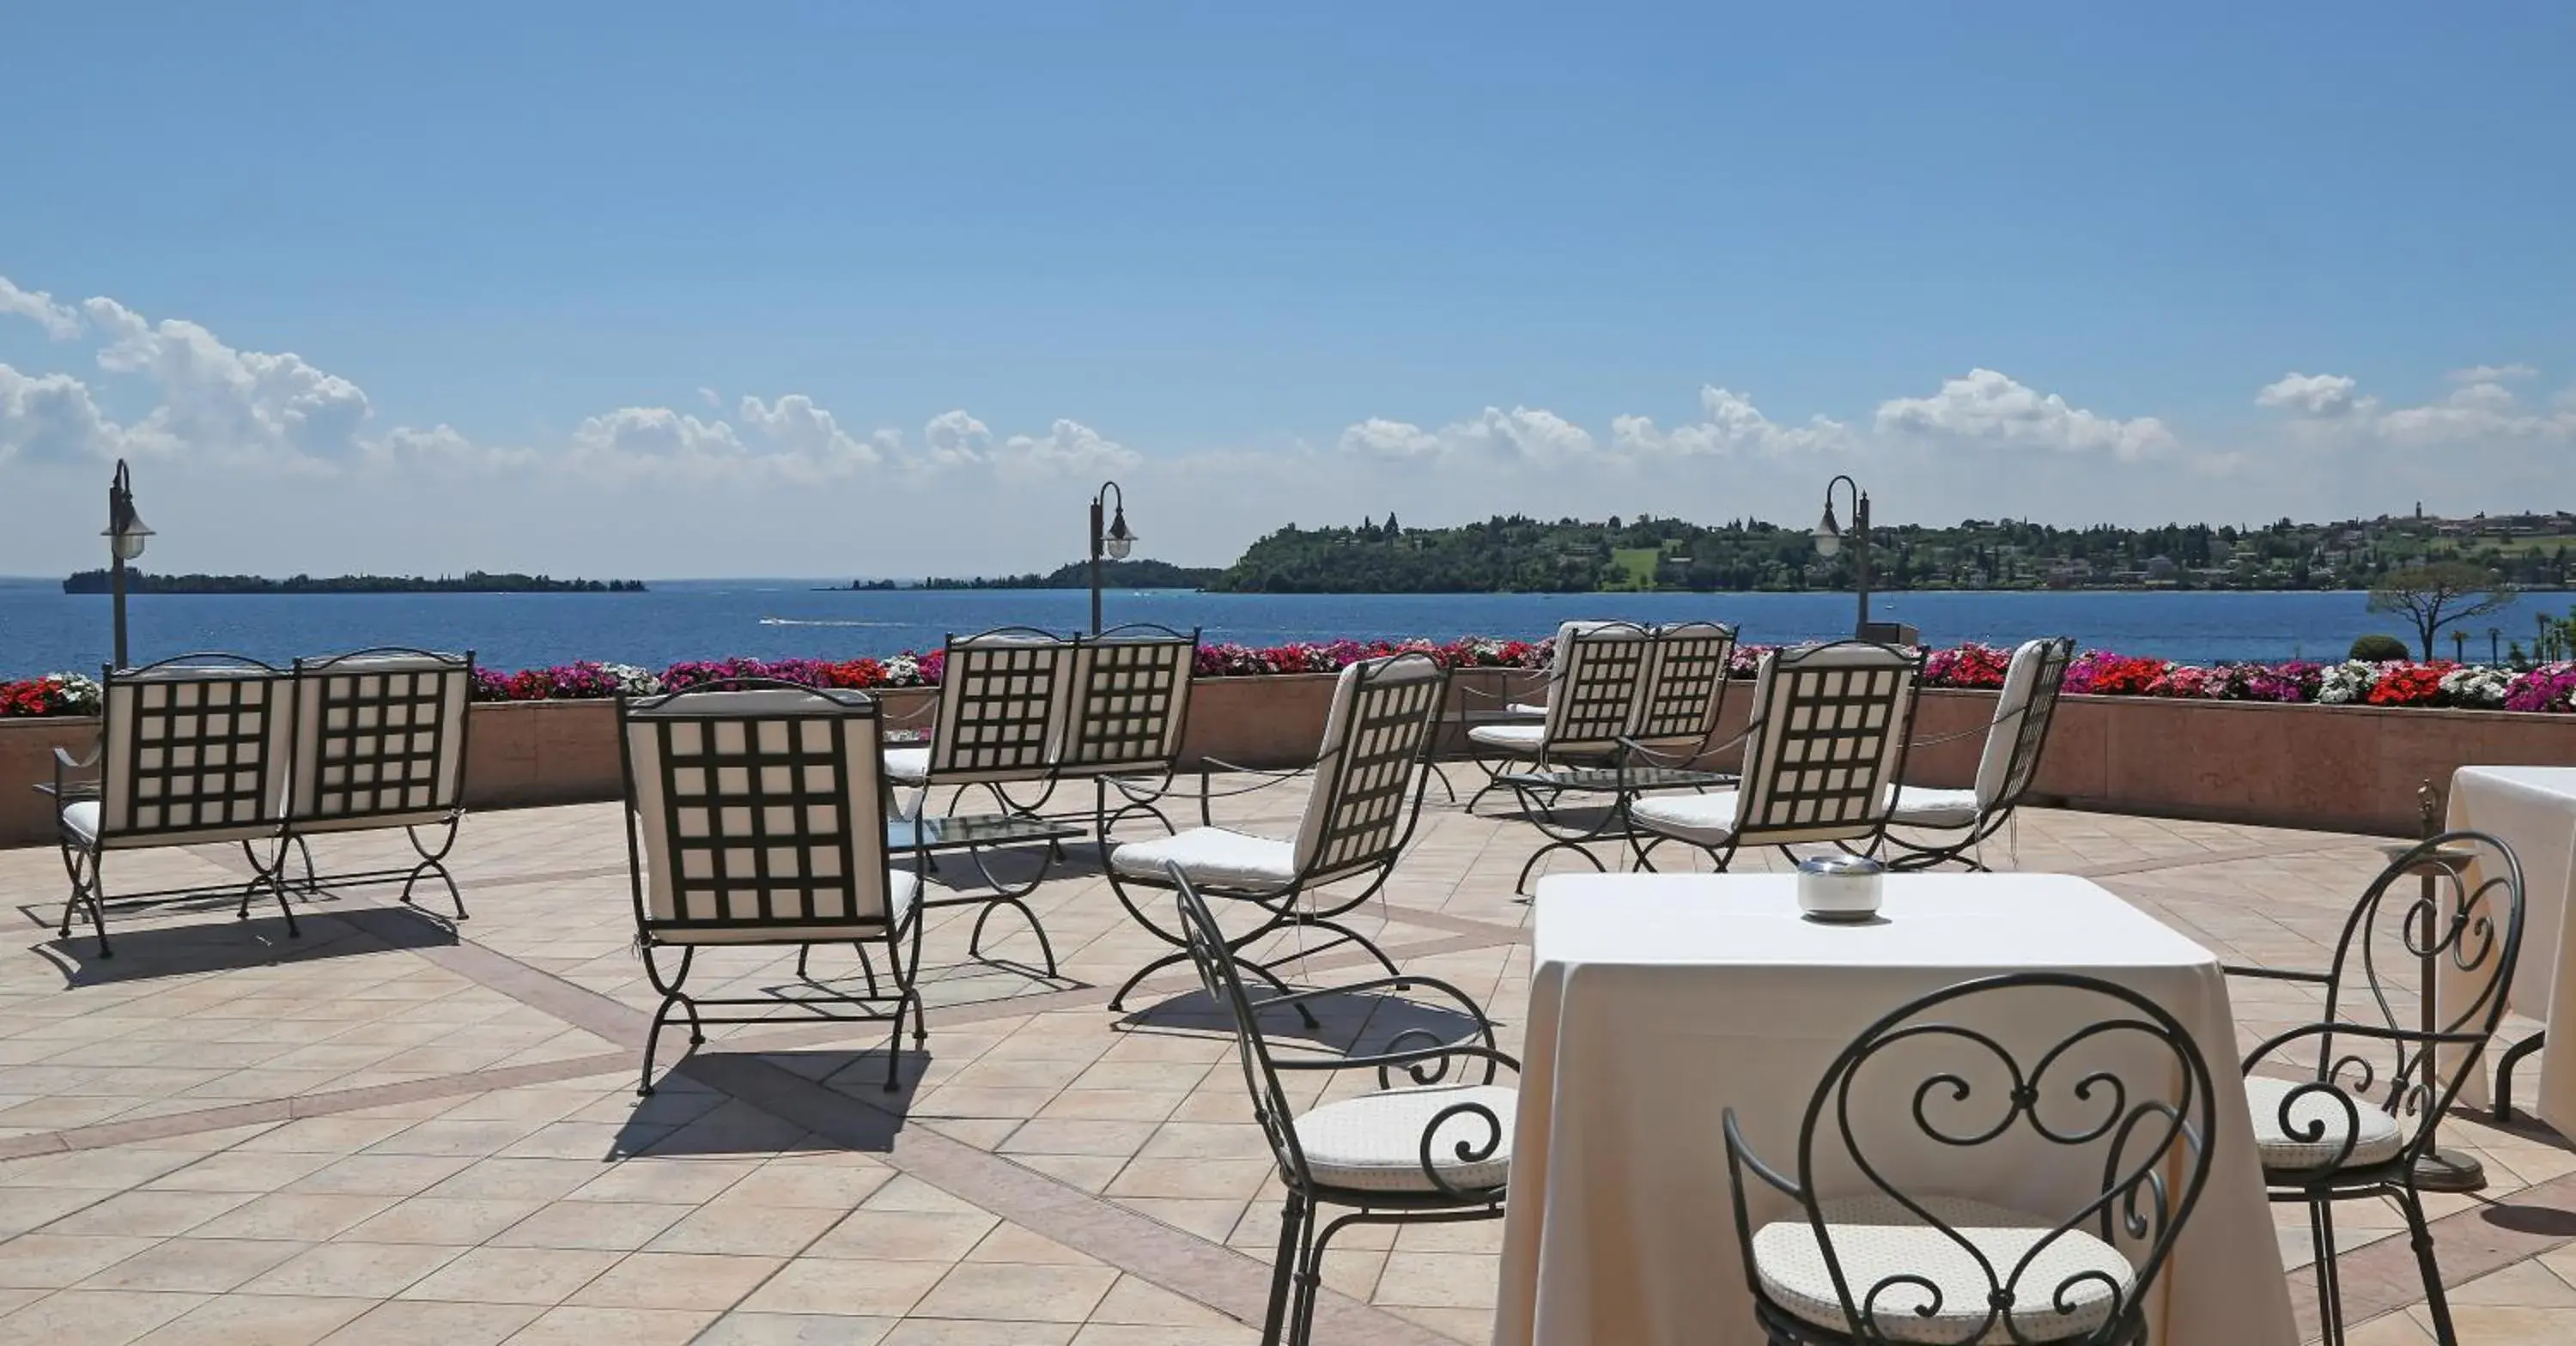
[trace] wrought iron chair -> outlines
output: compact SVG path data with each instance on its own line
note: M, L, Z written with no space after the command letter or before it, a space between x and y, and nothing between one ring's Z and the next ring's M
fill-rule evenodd
M907 1010L916 1047L926 1039L915 985L922 926L917 875L890 868L884 830L890 795L882 768L878 703L862 693L740 679L617 703L627 806L631 884L640 952L651 984L662 997L645 1042L641 1093L650 1094L658 1035L677 1013L688 1021L691 1048L704 1044L704 1024L764 1022L781 1005L799 1005L829 1019L891 1022L885 1088L895 1089ZM795 992L725 998L693 996L684 987L703 946L810 946L820 943L882 944L894 989L884 995L870 966L864 993L801 976ZM677 948L678 965L666 976L656 955Z
M58 812L58 841L71 888L57 936L68 940L75 915L86 909L103 959L114 956L105 927L104 855L116 849L238 842L255 875L239 889L238 916L247 918L251 899L265 886L276 895L290 935L300 934L280 876L294 713L288 674L259 661L228 654L188 654L136 669L103 670L104 721L100 747L83 761L56 747L52 792ZM118 906L136 906L232 893L227 885L129 893L111 901ZM92 773L95 780L75 780L74 773Z
M1510 705L1509 711L1527 718L1513 722L1478 724L1468 728L1467 737L1489 779L1466 802L1470 811L1486 794L1511 789L1504 777L1521 768L1543 770L1554 764L1598 764L1620 751L1620 739L1630 727L1649 668L1653 630L1633 622L1587 620L1562 622L1555 635L1547 678L1539 703Z
M917 791L902 819L917 824L926 812L933 789L954 786L947 816L959 818L970 789L986 790L1002 818L1034 818L1052 793L1057 753L1063 738L1076 649L1075 641L1032 628L1013 627L948 638L932 739L927 747L895 747L884 751L885 773L894 785ZM1036 912L1025 901L1062 855L1061 842L1047 838L1036 873L1023 882L1008 882L993 873L984 844L960 847L986 885L985 891L924 899L926 907L981 906L969 938L970 952L980 955L985 925L995 907L1015 909L1038 938L1050 977L1057 971L1051 943ZM1034 784L1043 792L1026 804L1010 797L1005 785ZM920 852L927 877L931 856ZM927 830L915 826L913 836L927 836Z
M1169 793L1181 750L1197 660L1200 634L1147 624L1132 624L1074 640L1066 714L1061 739L1050 760L1057 780L1090 779L1094 784L1093 827L1104 848L1115 825L1139 813L1157 818L1168 833L1177 831L1158 804ZM1109 802L1113 790L1121 800L1114 809Z
M1898 789L1890 826L1942 834L1919 842L1889 831L1883 839L1892 853L1889 867L1900 870L1925 868L1962 859L1972 871L1984 871L1981 844L2005 826L2034 781L2075 644L2071 637L2027 641L2015 650L2004 676L1972 789L1961 790L1903 786Z
M2406 1222L2437 1340L2448 1346L2457 1341L2417 1185L2416 1168L2434 1152L2436 1131L2501 1021L2523 932L2524 896L2521 867L2508 846L2488 834L2457 830L2429 838L2400 855L2372 882L2348 918L2327 971L2319 973L2230 966L2229 974L2322 987L2321 1017L2262 1042L2243 1058L2256 1141L2272 1201L2309 1207L2324 1342L2339 1346L2344 1339L2333 1208L2339 1202L2377 1197L2395 1203ZM2463 852L2476 856L2478 879L2447 858ZM2405 988L2400 967L2440 984Z
M1195 966L1203 989L1230 1023L1254 1113L1285 1186L1281 1236L1262 1336L1263 1346L1310 1341L1324 1255L1333 1236L1352 1223L1449 1222L1498 1218L1504 1212L1517 1090L1495 1083L1500 1066L1519 1072L1519 1062L1497 1049L1490 1020L1470 996L1447 983L1416 975L1254 999L1246 993L1234 942L1221 929L1185 871L1173 865L1165 877L1175 893L1183 955ZM1428 1028L1407 1028L1374 1054L1342 1056L1275 1056L1258 1020L1259 1010L1285 1004L1301 1010L1311 998L1397 988L1435 991L1461 1006L1477 1027L1466 1041L1440 1042ZM1375 1069L1380 1091L1318 1105L1300 1115L1287 1103L1280 1072ZM1324 1221L1327 1206L1344 1212Z
M2135 1346L2148 1340L2148 1294L2206 1184L2216 1117L2210 1069L2187 1030L2164 1009L2124 986L2074 974L2029 971L1977 979L1932 993L1878 1019L1839 1054L1812 1096L1800 1125L1793 1178L1755 1154L1732 1107L1723 1116L1736 1230L1759 1325L1772 1346L1877 1346L1881 1343L2013 1343L2020 1346ZM2023 1168L1998 1152L1989 1165L1971 1152L1998 1142L2070 1151L2053 1169L2100 1175L2068 1213L2023 1211L1989 1200L1987 1191L1911 1191L1890 1175L1897 1144L1929 1145L1953 1167ZM1795 1214L1757 1223L1754 1200L1776 1205L1764 1188L1788 1197Z
M455 844L464 812L463 790L474 656L382 647L321 659L299 659L294 666L294 753L285 823L286 837L302 854L308 891L318 884L308 840L313 835L400 827L419 859L411 865L328 876L333 884L401 881L401 901L408 905L421 878L435 876L446 888L459 921L467 917L458 887L443 862ZM422 842L423 828L434 829L435 846Z
M1669 839L1698 847L1722 870L1745 845L1786 847L1803 843L1874 844L1888 823L1904 761L1923 661L1920 651L1863 641L1845 641L1771 652L1757 675L1753 716L1743 735L1744 769L1738 788L1701 794L1647 797L1629 804L1630 840L1639 868L1652 870L1651 852Z
M1136 971L1109 1002L1113 1010L1149 975L1188 958L1187 936L1148 917L1134 889L1168 887L1175 869L1205 894L1229 899L1261 913L1256 925L1227 944L1238 956L1249 944L1279 931L1317 929L1332 936L1305 953L1343 944L1357 945L1393 974L1399 970L1374 943L1339 920L1382 888L1418 822L1439 713L1446 697L1447 671L1428 655L1410 653L1354 663L1340 673L1295 840L1279 840L1212 826L1194 827L1171 836L1115 845L1107 854L1107 876L1115 896L1137 922L1174 949ZM1247 959L1242 964L1283 993L1289 988L1269 966ZM1237 794L1274 786L1298 773L1279 773ZM1347 879L1359 881L1328 899L1319 890Z

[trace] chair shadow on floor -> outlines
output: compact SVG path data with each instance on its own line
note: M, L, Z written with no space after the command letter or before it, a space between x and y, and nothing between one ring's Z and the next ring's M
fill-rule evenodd
M459 939L456 927L446 919L409 907L357 908L321 912L299 902L300 936L289 936L284 919L272 913L237 920L232 914L235 899L209 901L199 918L176 924L116 928L113 958L97 958L95 943L86 932L76 930L70 938L50 937L31 947L64 975L66 989L243 970L330 958L455 945ZM184 911L191 903L155 907L155 915Z
M633 1112L612 1140L610 1158L759 1156L833 1152L886 1153L909 1120L909 1109L929 1062L922 1051L907 1045L899 1062L899 1089L884 1091L884 1048L755 1050L715 1040L675 1062L657 1081L655 1094L635 1099Z
M1303 1002L1316 1018L1312 1026L1285 1007L1261 1014L1263 1032L1273 1047L1292 1046L1347 1055L1369 1055L1433 1042L1461 1042L1480 1035L1478 1021L1457 1009L1407 996L1403 991L1376 988L1318 996ZM1116 1022L1120 1031L1206 1037L1232 1044L1232 1018L1202 990L1189 990L1128 1013Z

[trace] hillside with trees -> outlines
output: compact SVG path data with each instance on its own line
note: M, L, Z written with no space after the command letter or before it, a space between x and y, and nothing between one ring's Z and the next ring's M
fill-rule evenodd
M2370 589L2391 572L2434 561L2477 568L2496 584L2543 589L2567 588L2576 559L2576 516L2561 513L2452 520L2413 515L2319 524L2193 525L2062 528L2020 520L1968 520L1951 527L1882 526L1875 529L1870 585L1875 590L2032 589ZM1515 514L1448 528L1408 529L1392 515L1353 526L1285 527L1257 541L1204 587L1229 592L1362 593L1574 592L1630 590L1773 591L1849 588L1853 547L1831 560L1818 556L1811 529L1742 519L1712 526L1654 517L1543 521Z

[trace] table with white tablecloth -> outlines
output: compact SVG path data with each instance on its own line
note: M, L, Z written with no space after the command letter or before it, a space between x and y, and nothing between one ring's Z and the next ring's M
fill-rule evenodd
M2510 1010L2545 1024L2576 1024L2576 993L2576 924L2566 919L2572 872L2576 872L2576 767L2466 766L2454 772L2447 808L2448 826L2490 833L2514 852L2525 881L2524 930L2507 1002ZM2517 1073L2530 1082L2515 1102L2565 1135L2576 1135L2576 1047L2561 1047L2554 1057L2546 1046L2540 1051L2536 1076L2528 1063ZM2470 1076L2460 1096L2463 1106L2483 1107L2488 1103L2487 1068ZM2492 1048L2487 1063L2498 1060Z
M1733 1107L1756 1154L1793 1173L1801 1117L1834 1056L1875 1019L1924 994L1980 976L2039 968L2086 974L2130 988L2172 1013L2203 1048L2214 1081L2218 1123L2208 1185L2156 1287L2149 1317L2163 1346L2293 1346L2299 1339L2250 1129L2225 981L2215 956L2089 881L2061 875L1890 875L1880 921L1835 927L1800 917L1793 875L1551 875L1536 895L1534 967L1495 1338L1499 1346L1757 1346L1760 1337L1734 1224L1721 1115ZM2017 1208L2068 1215L2100 1191L2100 1168L2063 1162L2043 1141L1959 1151L1927 1141L1898 1157L1894 1180L1913 1191L1985 1196ZM1752 1204L1756 1226L1794 1210L1766 1188ZM2101 1016L2102 1000L2070 1001L2071 1012ZM2062 1037L2075 1021L2020 1025Z

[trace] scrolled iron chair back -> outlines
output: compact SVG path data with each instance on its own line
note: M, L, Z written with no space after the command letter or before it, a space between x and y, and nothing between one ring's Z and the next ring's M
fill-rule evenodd
M1921 652L1868 642L1848 640L1773 652L1764 658L1746 741L1742 787L1738 794L1737 835L1743 843L1767 845L1858 836L1884 824L1893 809L1893 786L1901 777L1923 661Z
M2031 1341L2015 1307L2046 1306L2069 1313L2082 1297L2109 1293L2098 1323L2080 1336L2041 1338L2054 1346L2141 1341L2148 1293L2205 1187L2217 1121L2210 1069L2188 1030L2160 1005L2117 983L2068 973L2024 972L1981 978L1931 993L1880 1018L1855 1038L1828 1068L1802 1117L1794 1185L1749 1153L1730 1113L1726 1129L1738 1231L1752 1276L1752 1236L1742 1180L1746 1166L1794 1197L1817 1242L1853 1338L1861 1343ZM1854 1102L1855 1085L1874 1095L1878 1084L1863 1073L1896 1049L1945 1048L1978 1060L1976 1069L1945 1063L1910 1088L1910 1122L1914 1135L1949 1150L1968 1150L2018 1137L2063 1149L2100 1149L2100 1190L2051 1227L2013 1264L2000 1266L1930 1208L1939 1193L1910 1193L1884 1170L1863 1140L1869 1099ZM1862 1286L1847 1275L1817 1187L1848 1165L1870 1187L1967 1255L1985 1273L1984 1318L1953 1338L1887 1330L1896 1313L1927 1316L1950 1307L1930 1277L1902 1272ZM2059 1010L2015 1022L2077 1024L2045 1049L2016 1052L1985 1030L1931 1015L2023 993L2091 997L2115 1018ZM2134 1273L2126 1288L2100 1270L2084 1269L2054 1284L2026 1285L2022 1280L2043 1254L2079 1232L2121 1249ZM2078 1050L2119 1050L2148 1065L2118 1073ZM2168 1097L2132 1090L2132 1076L2166 1084Z
M1312 1177L1294 1130L1294 1118L1257 1019L1256 1006L1246 991L1223 931L1178 864L1169 867L1185 950L1214 1009L1226 1017L1234 1035L1237 1057L1256 1116L1284 1183L1297 1191L1312 1189Z
M1603 622L1581 625L1571 624L1559 633L1558 667L1549 690L1543 742L1554 752L1595 753L1612 751L1635 724L1640 697L1655 653L1655 634L1649 627L1627 622Z
M190 653L136 668L102 670L104 711L100 839L272 829L283 820L291 762L294 706L292 673L254 659L225 653Z
M2009 756L1992 799L1980 799L1980 806L1990 811L2017 805L2034 780L2073 655L2074 641L2066 636L2042 641L2035 674L2027 699L2018 711Z
M457 809L463 804L464 766L475 663L472 651L459 655L405 647L378 647L327 657L295 660L292 671L296 704L293 810L297 823L408 816Z
M2281 1122L2289 1139L2314 1144L2340 1133L2342 1153L2321 1159L2319 1168L2341 1168L2360 1137L2352 1094L2398 1117L2408 1139L2391 1166L2411 1166L2431 1140L2434 1126L2457 1098L2502 1020L2523 935L2525 894L2521 867L2510 848L2488 833L2454 829L2421 841L2382 869L2347 918L2326 977L2320 1019L2272 1037L2245 1057L2249 1073L2269 1063L2293 1067L2303 1080L2283 1098ZM2435 988L2418 985L2410 996L2397 993L2405 977L2421 980L2429 963L2442 988L2432 1026L2426 1029L2421 1003ZM2443 852L2471 854L2470 863L2444 863Z
M1651 666L1625 737L1651 749L1691 749L1705 743L1714 733L1723 704L1737 638L1736 628L1721 623L1697 622L1656 628Z
M1390 865L1412 834L1429 776L1428 764L1448 686L1448 671L1427 654L1409 653L1365 661L1346 671L1347 693L1339 687L1297 842L1298 881L1311 886Z
M1132 624L1074 640L1063 738L1054 758L1059 773L1089 775L1129 769L1168 768L1180 752L1201 633L1196 628L1187 633L1156 625Z

